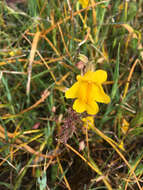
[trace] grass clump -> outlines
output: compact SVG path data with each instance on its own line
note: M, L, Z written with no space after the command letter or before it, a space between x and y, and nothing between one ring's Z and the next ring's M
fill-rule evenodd
M92 190L99 189L113 189L124 190L142 189L142 174L143 176L142 163L143 154L142 145L143 105L142 101L143 95L143 76L142 72L143 68L142 63L143 56L142 37L142 14L143 0L133 1L89 1L87 5L83 5L82 1L68 0L61 1L29 0L18 1L8 0L0 2L0 93L1 97L0 102L0 190L11 189L17 190L20 189L38 189L42 190L51 189L73 189L71 190L84 189ZM108 80L103 84L105 92L110 96L111 101L108 105L100 104L100 112L94 116L92 125L87 126L81 118L88 116L86 113L76 113L72 108L73 101L65 99L65 91L75 83L76 79L76 75L83 75L89 70L93 71L98 69L105 70L108 74Z

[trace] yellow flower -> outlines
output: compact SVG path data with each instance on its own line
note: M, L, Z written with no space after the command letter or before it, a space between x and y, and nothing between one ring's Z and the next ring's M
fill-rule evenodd
M93 71L89 71L83 76L78 75L77 78L77 82L69 89L65 92L65 97L68 98L76 98L75 102L74 100L73 108L76 112L81 113L85 111L87 111L87 113L92 115L96 114L99 110L98 104L96 102L106 103L106 104L110 102L110 97L107 95L105 93L101 85L101 84L107 80L107 75L106 71L102 70L98 70L94 72Z
M129 128L129 124L124 117L122 121L121 129L124 134L126 134Z
M83 6L81 7L86 8L89 4L89 0L79 0L79 3Z
M90 116L86 116L88 117L82 118L83 124L84 127L88 129L89 129L94 126L94 117Z

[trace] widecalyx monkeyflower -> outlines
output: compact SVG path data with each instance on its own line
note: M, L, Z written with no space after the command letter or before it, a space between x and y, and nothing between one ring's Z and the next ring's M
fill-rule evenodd
M91 115L95 115L99 110L99 108L97 102L108 104L110 102L110 98L104 91L102 85L107 79L107 72L103 70L96 70L95 72L91 71L86 72L83 76L79 75L78 74L76 78L77 80L65 93L65 97L68 98L75 99L73 106L73 108L76 112L81 113L85 111L87 111L87 113Z

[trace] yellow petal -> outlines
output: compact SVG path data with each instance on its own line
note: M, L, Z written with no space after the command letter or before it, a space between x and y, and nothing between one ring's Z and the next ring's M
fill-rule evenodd
M78 96L79 82L76 82L74 85L65 92L65 97L68 98L76 98Z
M95 101L108 104L110 102L110 98L104 91L102 86L101 85L97 85L93 84L93 87L91 93L95 96L93 98Z
M77 99L74 101L73 108L76 112L81 113L85 111L86 109L86 104L78 99Z
M78 75L77 78L78 81L84 81L88 82L91 81L91 75L95 72L89 71L85 73L84 76L82 76Z
M86 8L88 6L89 2L89 0L79 0L79 1L83 8Z
M77 79L77 80L81 81L82 80L83 81L92 82L100 84L106 81L107 79L107 72L103 70L98 70L94 72L92 71L88 71L87 74L86 72L84 76L79 76L78 74Z
M121 129L124 134L126 134L129 128L129 124L124 117L122 121Z
M86 97L86 101L87 103L92 101L95 100L95 93L94 89L95 83L86 83L88 84L87 88Z
M89 129L90 127L94 126L94 117L92 116L88 116L84 118L82 118L82 120L84 123L83 127L84 125L84 127Z
M99 110L98 104L94 101L91 101L89 105L88 103L86 106L86 110L88 114L93 115L97 114L97 113Z
M103 70L99 70L95 71L92 75L92 78L93 82L100 83L100 84L106 81L107 79L107 72Z
M80 82L79 83L78 94L77 92L78 96L77 94L78 97L81 101L86 103L87 101L88 90L88 86L89 86L87 82L82 81Z

